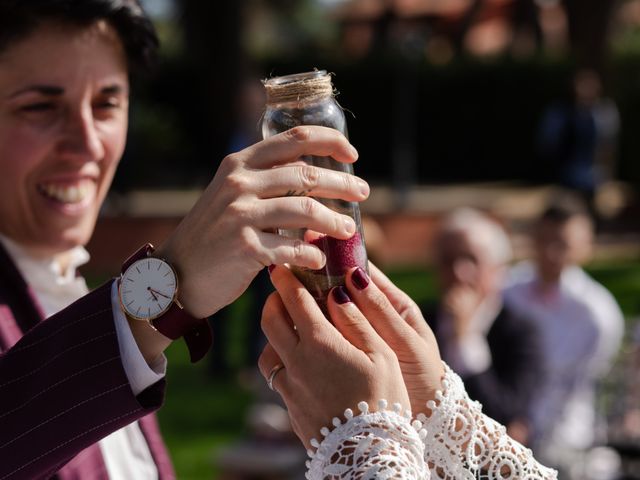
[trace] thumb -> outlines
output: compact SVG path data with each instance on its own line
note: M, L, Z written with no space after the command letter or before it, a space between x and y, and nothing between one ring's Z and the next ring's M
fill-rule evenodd
M378 352L387 347L385 343L349 296L347 291L343 286L338 286L331 290L327 303L330 317L336 328L348 342L358 349L368 354Z

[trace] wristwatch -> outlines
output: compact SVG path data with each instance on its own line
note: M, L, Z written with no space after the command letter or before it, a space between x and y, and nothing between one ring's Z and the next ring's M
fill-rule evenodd
M165 260L152 256L155 248L148 242L124 262L118 286L118 290L121 306L126 315L135 320L148 322L152 327L165 336L173 340L183 337L189 350L192 362L197 362L207 353L212 343L212 332L207 319L197 319L185 311L178 299L178 277L173 267Z

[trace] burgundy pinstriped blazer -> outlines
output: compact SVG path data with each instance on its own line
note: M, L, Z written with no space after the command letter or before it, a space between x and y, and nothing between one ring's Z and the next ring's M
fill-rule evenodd
M138 419L162 480L174 479L175 475L153 412L163 404L165 381L156 383L136 397L132 393L122 365L111 307L111 281L45 321L32 293L5 250L0 246L0 357L0 480L37 479L56 478L60 480L107 480L108 476L97 440Z

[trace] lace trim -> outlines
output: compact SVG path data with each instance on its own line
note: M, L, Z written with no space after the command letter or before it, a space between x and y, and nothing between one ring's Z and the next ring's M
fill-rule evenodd
M481 404L469 399L461 379L445 364L445 374L443 380L443 392L437 391L435 401L428 402L427 406L432 413L428 416L419 413L418 419L428 429L425 444L424 458L429 467L433 479L452 480L498 479L503 480L548 480L557 478L557 472L541 465L534 459L531 451L509 437L506 433L506 428L483 414Z
M423 480L429 479L429 472L423 458L425 432L420 421L411 421L411 412L406 412L402 416L400 404L393 404L393 410L387 410L387 402L381 399L378 412L370 412L367 402L361 402L358 406L361 413L355 417L352 410L348 409L343 413L346 420L344 424L337 418L333 419L334 430L330 431L325 427L321 431L324 438L320 444L315 438L310 442L317 450L308 452L310 459L307 464L306 478L310 480L375 480L408 479Z

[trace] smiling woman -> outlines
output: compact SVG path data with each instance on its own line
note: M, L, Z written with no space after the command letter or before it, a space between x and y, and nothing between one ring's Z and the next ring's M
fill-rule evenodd
M17 41L0 55L0 90L3 94L0 115L0 143L3 147L0 162L4 174L0 179L0 191L13 201L1 203L2 232L39 256L48 256L87 242L93 230L100 206L105 197L125 145L128 113L128 72L125 52L116 32L108 23L102 21L86 27L50 24L43 26L27 38Z
M61 479L174 479L175 475L152 413L163 403L166 360L162 352L172 341L184 337L194 362L203 357L212 343L207 317L238 298L265 265L287 263L318 270L325 261L319 248L275 234L276 227L308 228L339 239L350 238L355 227L352 219L328 209L314 199L288 197L285 192L302 190L304 176L295 159L307 155L325 155L344 163L353 163L358 155L342 134L324 127L297 128L228 156L191 212L158 250L147 244L123 263L123 275L90 292L76 270L90 255L84 250L123 152L127 135L130 73L152 61L157 44L154 28L136 0L0 0L0 271L0 480L51 478L54 474ZM313 173L320 196L359 202L368 196L367 183L346 174L317 168Z

